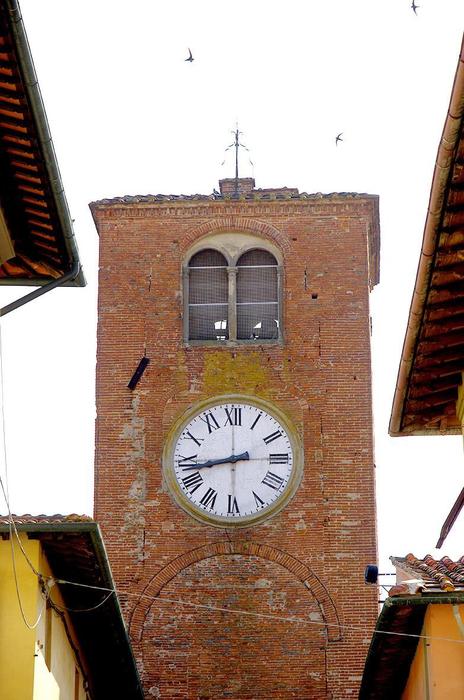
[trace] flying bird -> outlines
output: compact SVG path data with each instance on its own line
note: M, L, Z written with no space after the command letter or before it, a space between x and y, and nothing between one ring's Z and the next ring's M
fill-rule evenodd
M412 0L411 8L417 16L417 12L415 11L421 6L419 6L415 4L415 0Z
M193 62L194 60L192 53L189 47L188 52L189 50L189 56L184 60L188 62Z
M343 132L341 132L336 136L335 141L336 146L337 146L339 142L343 142L342 136L343 134Z

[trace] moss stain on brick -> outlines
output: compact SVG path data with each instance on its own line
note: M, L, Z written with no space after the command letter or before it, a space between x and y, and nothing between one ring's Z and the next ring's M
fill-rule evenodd
M204 362L204 390L206 394L212 396L227 393L237 393L258 394L264 397L269 396L272 380L270 371L262 362L262 353L256 352L243 354L221 349L221 351L206 354Z

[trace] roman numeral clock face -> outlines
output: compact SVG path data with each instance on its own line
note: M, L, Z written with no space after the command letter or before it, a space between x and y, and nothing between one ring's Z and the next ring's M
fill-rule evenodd
M299 479L296 441L286 420L257 405L238 402L213 404L189 418L178 430L165 466L167 481L178 504L195 517L214 525L244 525L264 519L284 506L295 492Z

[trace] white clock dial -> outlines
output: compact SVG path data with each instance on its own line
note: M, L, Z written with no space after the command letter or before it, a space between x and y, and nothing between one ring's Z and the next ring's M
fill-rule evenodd
M293 493L295 485L294 442L288 429L282 420L258 405L233 401L210 406L196 413L182 425L176 436L170 460L171 474L174 478L176 500L184 507L204 520L215 523L244 524L258 519L284 504Z

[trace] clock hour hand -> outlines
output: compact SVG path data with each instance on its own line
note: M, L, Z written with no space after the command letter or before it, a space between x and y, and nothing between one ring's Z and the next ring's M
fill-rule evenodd
M184 467L182 471L191 470L196 470L204 468L209 468L217 464L234 463L238 461L250 459L248 451L237 455L232 455L226 458L215 459L209 460L205 462L197 464L193 466Z

